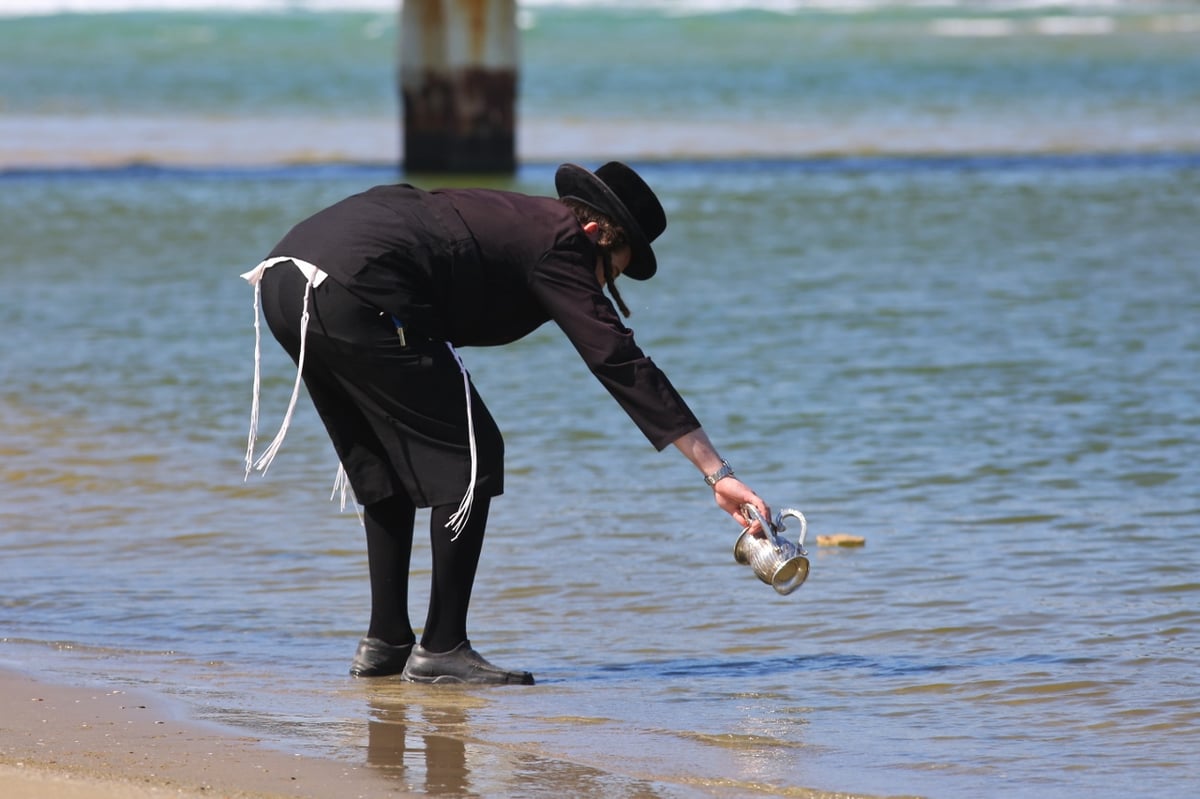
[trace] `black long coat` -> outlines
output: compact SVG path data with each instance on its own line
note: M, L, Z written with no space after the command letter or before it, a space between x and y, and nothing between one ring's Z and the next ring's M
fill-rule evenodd
M597 252L571 211L556 199L485 189L454 189L429 192L405 185L384 185L347 198L297 224L269 254L302 259L320 267L332 279L370 305L392 314L414 333L461 346L493 346L518 340L551 319L561 328L589 368L658 450L701 426L663 372L641 350L597 282L595 272Z

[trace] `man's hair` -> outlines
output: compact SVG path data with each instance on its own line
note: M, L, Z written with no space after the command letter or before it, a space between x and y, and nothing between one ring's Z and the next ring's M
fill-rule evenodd
M594 222L598 225L599 233L596 243L603 261L606 287L623 316L627 318L631 316L631 312L623 301L615 285L615 277L612 266L612 253L629 244L625 230L607 215L584 203L572 198L562 198L561 201L574 212L581 225Z

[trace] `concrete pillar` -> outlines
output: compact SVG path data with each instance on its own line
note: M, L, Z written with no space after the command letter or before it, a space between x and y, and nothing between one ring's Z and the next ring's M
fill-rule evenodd
M515 115L518 38L516 24L516 0L402 0L399 48L399 81L403 107L404 169L410 172L494 173L515 171Z

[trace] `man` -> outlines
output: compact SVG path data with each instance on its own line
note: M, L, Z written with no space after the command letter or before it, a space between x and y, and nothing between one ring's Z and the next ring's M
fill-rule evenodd
M621 274L642 281L654 275L658 265L650 243L666 229L665 213L655 194L632 168L612 161L593 172L567 163L556 171L557 199L484 189L421 190L405 185L379 186L344 200L297 224L246 278L274 336L298 364L297 382L281 430L261 458L254 459L258 409L258 325L256 309L256 377L246 468L266 469L280 446L297 400L301 377L332 441L347 480L363 510L371 586L371 620L350 668L354 676L400 675L409 682L533 683L532 674L495 667L472 649L465 621L491 500L503 491L503 440L496 425L476 391L455 347L510 344L552 319L577 349L589 368L659 451L672 443L703 474L719 506L745 527L742 505L753 504L766 519L770 512L761 499L735 476L665 375L642 353L604 292L606 287L625 317L629 315L614 282ZM407 588L415 509L431 507L433 582L427 620L418 644L407 614Z

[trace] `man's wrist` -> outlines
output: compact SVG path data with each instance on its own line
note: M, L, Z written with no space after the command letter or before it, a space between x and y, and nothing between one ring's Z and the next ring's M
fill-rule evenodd
M723 458L720 463L720 467L714 472L705 476L705 483L710 487L715 489L716 483L727 477L734 476L734 470Z

